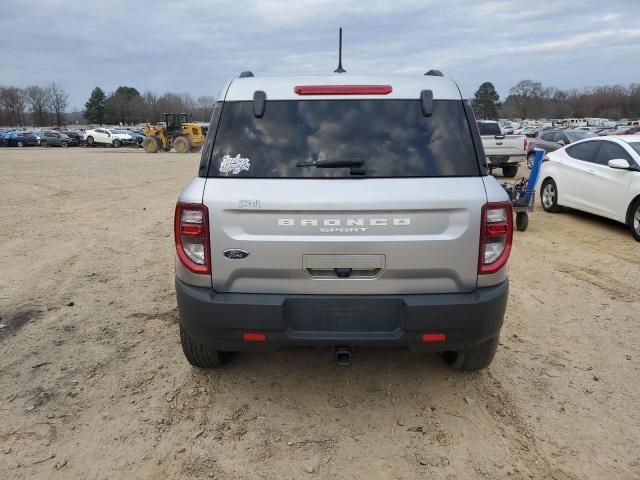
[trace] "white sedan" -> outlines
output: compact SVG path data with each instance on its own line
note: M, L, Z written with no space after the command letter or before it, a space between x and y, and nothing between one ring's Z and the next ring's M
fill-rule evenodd
M615 220L628 225L635 239L640 241L640 136L635 135L596 137L583 140L549 153L544 157L540 173L540 188L542 205L545 211L555 213L564 206L588 212Z
M84 136L84 140L88 146L101 145L106 145L116 147L116 148L128 143L132 143L133 139L130 135L115 129L97 128L85 131Z

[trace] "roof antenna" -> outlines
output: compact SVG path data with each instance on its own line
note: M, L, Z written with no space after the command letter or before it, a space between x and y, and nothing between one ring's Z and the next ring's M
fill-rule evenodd
M342 27L340 27L339 30L339 62L338 66L336 70L333 71L336 73L347 73L345 72L347 71L342 68Z

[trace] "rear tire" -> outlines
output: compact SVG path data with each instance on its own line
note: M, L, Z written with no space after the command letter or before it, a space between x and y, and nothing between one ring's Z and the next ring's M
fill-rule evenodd
M45 148L49 146L48 145L46 141L42 141L41 144L41 146Z
M516 165L514 166L503 166L502 168L503 176L507 178L514 178L517 174L518 170L518 166Z
M629 219L629 226L632 234L635 239L640 242L640 199L637 199L632 205L630 212Z
M18 141L17 143L17 147L22 148L24 147L24 143L22 141Z
M457 370L466 371L470 371L483 369L489 366L492 362L499 344L499 334L494 337L480 344L463 351L451 351L443 353L443 358L450 367Z
M87 146L94 146L94 138L92 136L88 136L86 142Z
M558 191L557 186L554 180L549 178L542 183L541 192L541 200L543 208L546 212L553 213L558 213L561 208L558 202Z
M223 353L197 341L197 340L190 335L180 326L180 336L183 352L186 358L191 365L198 368L218 368L222 366L224 362L224 358Z
M114 148L118 148L121 147L122 143L119 139L114 139L112 143L112 144Z
M62 148L66 148L68 147L68 143L66 141L62 141L64 142L61 142L61 146Z
M190 142L188 138L184 136L177 136L173 141L173 146L176 152L179 153L188 153L191 147Z

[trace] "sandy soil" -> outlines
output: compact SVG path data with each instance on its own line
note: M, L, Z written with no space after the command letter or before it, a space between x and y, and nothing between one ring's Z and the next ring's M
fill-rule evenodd
M311 351L237 355L226 370L194 371L184 360L179 343L173 277L172 213L177 194L195 172L199 156L79 148L75 149L0 149L0 323L7 326L0 329L0 479L212 478L366 478L371 479L536 478L571 479L640 478L640 348L638 288L640 281L640 247L623 226L575 211L558 214L533 213L527 233L516 232L511 267L512 288L501 347L491 368L475 374L452 373L438 357L399 351L356 352L351 368L336 368L331 353Z

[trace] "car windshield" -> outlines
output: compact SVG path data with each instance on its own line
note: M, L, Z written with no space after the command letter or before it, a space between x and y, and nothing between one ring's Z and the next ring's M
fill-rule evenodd
M567 135L571 141L572 142L574 142L588 138L594 137L596 136L594 133L585 131L577 131L575 132L566 132Z
M479 176L480 172L470 128L462 101L434 100L432 117L422 115L420 100L368 100L300 100L268 101L263 118L256 118L252 101L225 102L223 106L215 138L211 135L203 159L204 165L209 160L209 176L269 178L290 178L351 177L350 168L317 168L314 163L326 160L345 162L361 162L367 177L410 177Z

